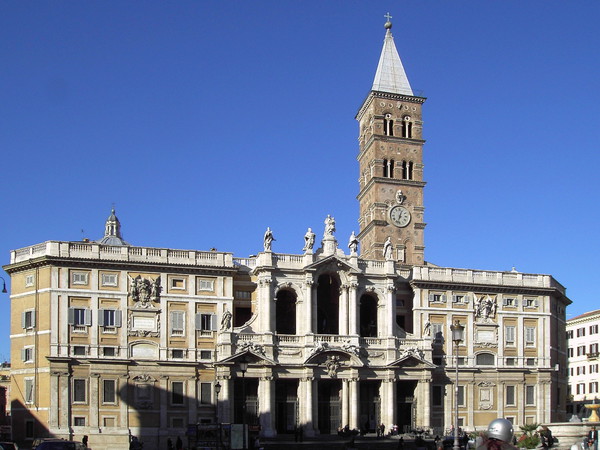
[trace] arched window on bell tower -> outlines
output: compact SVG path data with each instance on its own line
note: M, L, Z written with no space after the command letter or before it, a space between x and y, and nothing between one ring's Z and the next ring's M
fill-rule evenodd
M390 160L384 159L383 162L383 177L386 178L394 178L394 172L395 164L394 160Z
M394 122L391 114L387 113L384 117L384 134L387 136L394 136L393 129Z
M411 117L406 115L403 119L402 124L402 137L405 138L412 138L412 126Z
M408 161L404 160L403 162L402 160L402 172L401 177L402 179L411 180L413 179L413 168L414 164L412 161Z

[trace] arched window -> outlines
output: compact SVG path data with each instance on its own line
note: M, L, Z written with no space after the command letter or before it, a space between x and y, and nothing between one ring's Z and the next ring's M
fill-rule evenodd
M385 159L383 161L383 177L387 178L389 173L388 170L389 166L388 165L388 161L389 160Z
M340 283L336 276L332 274L324 274L318 277L317 298L317 333L322 334L339 334L339 301Z
M405 138L412 138L412 126L411 117L406 115L403 119L402 124L402 137Z
M289 290L280 290L276 296L276 332L279 334L296 334L296 296L294 292Z
M389 114L385 114L384 119L384 134L387 136L393 136L393 126L394 122L392 118L392 115L388 113Z
M377 337L378 332L377 321L377 299L370 295L363 295L360 299L360 328L359 332L361 337Z
M489 353L481 353L476 356L476 365L481 366L491 366L495 365L495 357L493 354Z

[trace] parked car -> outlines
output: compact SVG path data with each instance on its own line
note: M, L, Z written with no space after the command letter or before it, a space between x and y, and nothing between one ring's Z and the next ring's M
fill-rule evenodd
M0 450L18 450L18 446L15 443L11 442L0 442Z
M86 448L81 442L75 441L70 441L59 439L46 439L37 445L36 450L86 450Z

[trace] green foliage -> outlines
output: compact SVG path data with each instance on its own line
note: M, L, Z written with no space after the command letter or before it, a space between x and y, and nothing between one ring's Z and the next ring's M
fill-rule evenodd
M540 443L540 438L536 431L540 425L536 423L537 424L527 424L519 427L523 433L517 440L517 447L521 448L532 449L537 447Z

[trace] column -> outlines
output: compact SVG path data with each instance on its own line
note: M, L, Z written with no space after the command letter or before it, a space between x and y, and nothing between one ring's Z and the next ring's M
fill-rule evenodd
M59 393L59 387L61 372L52 372L50 379L50 398L49 423L50 430L60 427L59 418L59 400L60 402Z
M160 406L160 413L159 428L164 429L170 428L167 422L167 410L169 409L168 402L168 398L167 394L170 392L169 385L169 376L165 375L161 376L159 381L160 391L160 400L159 398Z
M393 281L389 281L389 283L387 286L387 292L385 302L384 314L385 318L385 323L383 331L383 336L393 336L395 327L396 314L395 303L395 287Z
M506 387L506 383L505 381L501 381L497 386L497 393L496 400L498 407L497 406L498 413L498 417L505 417L504 410L504 406L505 402L504 400Z
M188 423L193 424L198 422L197 417L199 399L199 395L200 385L199 387L200 379L195 375L190 377L187 384L191 387L188 392L189 392L188 396L189 400L188 405Z
M232 379L231 375L219 376L221 387L219 406L219 410L221 414L219 415L219 419L221 423L233 423L232 410L232 406L234 402L232 386Z
M276 433L274 425L275 403L275 397L274 393L275 389L275 384L272 376L264 376L259 379L259 411L260 423L262 431L262 436L267 437L274 437Z
M394 423L394 401L393 392L394 378L386 378L381 381L380 391L381 405L381 409L380 413L381 417L381 421L385 426L388 431Z
M421 426L426 429L431 427L431 379L420 379L418 382L420 389L419 408L422 412L421 422Z
M349 420L350 408L349 385L349 379L342 379L342 415L341 426L343 427L351 422Z
M89 388L90 395L89 404L89 426L95 428L100 428L99 419L99 413L100 401L99 397L100 387L99 383L100 373L91 373L89 380L90 385Z
M305 334L309 334L314 333L312 317L313 314L312 309L313 302L312 289L314 283L312 279L307 277L305 281L305 310L304 308L305 316L302 320L303 327L300 329L305 331Z
M338 313L339 325L339 335L344 336L348 334L348 285L345 284L341 286L340 291L339 314Z
M129 427L128 406L131 402L129 396L131 396L128 382L129 376L126 372L125 374L119 376L119 381L118 392L123 392L123 397L119 398L119 417L118 426L122 429L128 429Z
M314 377L310 376L301 379L300 384L302 387L301 392L302 396L299 396L300 400L300 407L301 413L300 424L303 428L304 435L308 437L313 437L315 434L313 407L313 393Z
M358 284L354 281L349 284L348 297L348 334L357 336L359 335L358 328L358 320L357 315L358 307L357 290Z
M259 308L261 312L262 321L261 322L261 330L258 332L265 332L273 330L271 317L273 308L272 307L273 299L271 293L271 286L272 280L269 275L268 277L259 278L258 284L259 282L260 289L258 298Z
M349 414L350 418L350 423L349 425L351 429L359 429L359 415L358 411L359 401L359 377L354 377L350 379L349 389L350 405L350 410Z
M71 413L71 405L69 401L69 390L70 377L68 373L62 373L59 379L60 398L59 419L59 427L68 429L70 425L69 420Z

